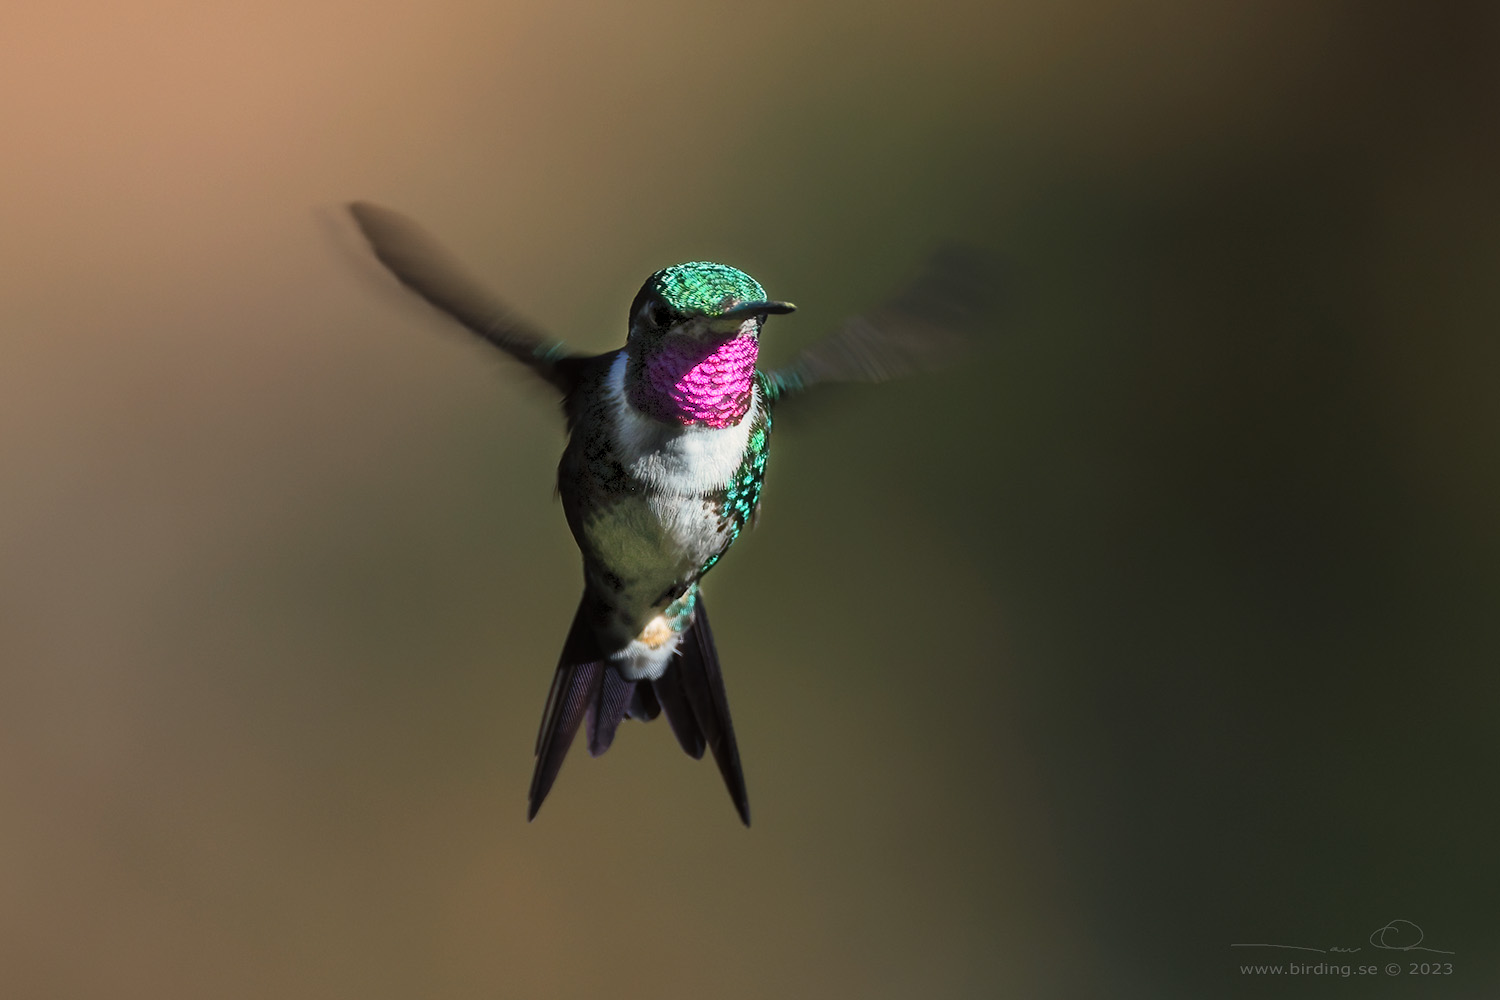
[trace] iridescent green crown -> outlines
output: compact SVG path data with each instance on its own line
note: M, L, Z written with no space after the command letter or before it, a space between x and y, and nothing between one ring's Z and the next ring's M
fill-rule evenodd
M765 300L765 291L757 281L738 269L718 263L697 261L679 264L658 271L647 281L647 288L658 294L677 312L716 315L726 307L739 303Z

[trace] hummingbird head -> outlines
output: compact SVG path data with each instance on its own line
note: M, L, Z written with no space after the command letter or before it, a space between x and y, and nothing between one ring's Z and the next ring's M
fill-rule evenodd
M642 344L680 333L706 340L722 342L737 336L757 336L766 315L790 313L796 308L790 303L767 300L762 286L748 274L727 265L702 261L679 264L660 270L647 279L632 304L630 315L630 340Z
M640 411L661 421L722 427L738 422L748 410L753 391L754 368L758 352L758 336L766 315L792 313L794 304L766 299L763 286L739 269L712 262L689 262L662 269L647 279L631 306L626 377L628 401Z

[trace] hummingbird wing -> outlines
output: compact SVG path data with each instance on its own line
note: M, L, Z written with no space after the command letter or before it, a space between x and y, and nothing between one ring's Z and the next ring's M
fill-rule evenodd
M981 309L996 302L999 271L993 258L974 247L948 244L930 256L918 277L894 297L872 310L846 320L836 331L799 353L789 365L766 373L775 399L797 394L817 384L829 382L878 382L918 372L938 369L952 364L974 344L973 337L986 315Z
M566 395L575 386L577 365L563 363L577 357L561 342L547 336L511 313L504 303L468 272L441 244L414 221L393 210L368 202L353 202L347 207L379 260L410 289L490 343L522 362Z

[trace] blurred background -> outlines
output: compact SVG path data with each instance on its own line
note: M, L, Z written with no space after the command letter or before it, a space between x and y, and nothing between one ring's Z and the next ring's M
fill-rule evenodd
M1495 733L1500 575L1500 130L1500 19L1493 4L1089 2L643 4L350 0L223 5L73 1L10 11L0 50L0 989L11 997L915 997L1494 996L1500 987ZM647 273L683 259L725 259L803 308L767 330L772 364L888 294L943 240L969 240L1003 256L991 343L952 371L886 386L840 388L779 418L761 520L707 582L756 821L741 829L712 765L684 758L664 724L629 724L606 758L575 751L537 822L523 820L535 728L579 588L578 559L552 492L563 432L548 393L396 287L365 252L340 206L356 197L387 203L421 220L535 321L589 351L619 346L631 297ZM1243 975L1246 962L1388 962L1402 975ZM1369 933L1399 918L1451 955L1374 950ZM1409 961L1438 958L1454 973L1410 983ZM1348 955L1230 947L1248 943L1364 949Z

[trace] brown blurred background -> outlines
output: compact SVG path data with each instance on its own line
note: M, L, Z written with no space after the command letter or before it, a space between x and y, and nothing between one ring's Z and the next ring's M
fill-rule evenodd
M1500 172L1498 8L1381 3L639 4L292 2L201 4L22 3L0 36L0 987L5 997L917 997L1494 996L1500 987L1495 733L1500 575ZM393 286L365 254L338 206L359 196L420 218L536 321L593 351L619 345L630 296L652 269L687 258L727 259L804 308L768 332L773 363L888 292L941 240L978 241L1010 262L990 351L950 373L877 388L848 388L779 421L762 520L708 582L755 813L742 830L711 766L683 758L664 726L631 724L604 759L575 752L538 821L523 821L535 726L580 583L575 553L551 490L563 433L547 395ZM1395 918L1416 922L1457 967L1450 977L1245 977L1238 965L1313 955L1232 950L1232 942L1358 947L1352 964L1435 956L1374 951L1368 933Z

